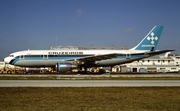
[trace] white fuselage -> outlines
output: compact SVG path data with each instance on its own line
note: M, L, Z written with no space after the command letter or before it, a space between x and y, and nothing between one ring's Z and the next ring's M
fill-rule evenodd
M140 50L28 50L24 51L21 51L10 54L9 56L4 59L5 62L10 64L19 66L28 67L46 67L53 66L57 63L60 62L69 63L73 63L76 59L91 56L95 56L99 55L112 54L114 53L119 54L124 54L124 56L118 56L117 58L107 59L109 60L94 61L97 63L101 63L105 64L105 62L109 63L119 59L120 60L125 59L128 57L136 58L144 56L142 55L134 57L130 54L136 54L146 52L148 51Z

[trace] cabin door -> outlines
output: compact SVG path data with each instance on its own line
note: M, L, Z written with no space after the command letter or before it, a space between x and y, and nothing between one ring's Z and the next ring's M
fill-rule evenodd
M24 55L21 55L20 58L20 60L24 60Z
M48 55L43 55L43 59L46 60L48 59Z
M126 54L126 59L130 59L131 58L131 54Z

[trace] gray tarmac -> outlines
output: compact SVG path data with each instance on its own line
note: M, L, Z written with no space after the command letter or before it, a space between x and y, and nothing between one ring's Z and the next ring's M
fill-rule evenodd
M102 74L61 74L63 73L59 74L59 73L56 74L52 73L54 74L50 74L46 73L48 74L0 74L0 78L2 76L12 77L10 76L15 77L49 77L53 76L60 77L180 77L180 73L157 73L159 74L155 73L150 73L152 74L146 73L132 73L116 74L112 74L108 73Z
M180 80L0 80L0 87L165 87L163 86L168 87L180 86Z
M153 74L112 74L106 73L108 74L95 75L91 75L73 74L22 74L12 74L4 74L0 75L0 77L4 76L11 77L48 77L67 78L67 80L0 80L0 87L149 87L153 86L166 87L170 86L171 87L176 86L180 86L180 80L83 80L83 79L83 78L90 77L180 77L180 74L178 73L171 73L165 74L167 73ZM76 80L81 78L82 80Z

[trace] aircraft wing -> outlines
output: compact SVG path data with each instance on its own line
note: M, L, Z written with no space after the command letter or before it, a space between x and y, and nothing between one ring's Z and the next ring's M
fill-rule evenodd
M76 60L72 59L74 60L68 60L71 61L76 61L87 62L91 62L105 60L115 58L118 56L126 56L126 54L124 53L111 53L113 54L108 54L98 55L88 56L80 58L74 59ZM153 52L139 53L134 53L137 54L144 54L147 55L141 58L145 58L153 56L167 52L173 51L175 50L162 50Z
M113 58L117 58L115 57L125 55L127 54L122 54L118 53L120 54L116 53L111 53L113 54L108 54L98 55L88 56L76 59L76 60L84 62L89 62L96 61L105 60Z

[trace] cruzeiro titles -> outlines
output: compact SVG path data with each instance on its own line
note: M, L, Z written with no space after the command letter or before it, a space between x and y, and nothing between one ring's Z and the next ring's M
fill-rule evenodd
M84 52L73 51L69 51L71 52L67 51L58 51L60 52L56 51L52 51L54 52L48 52L49 55L82 55L83 53Z

